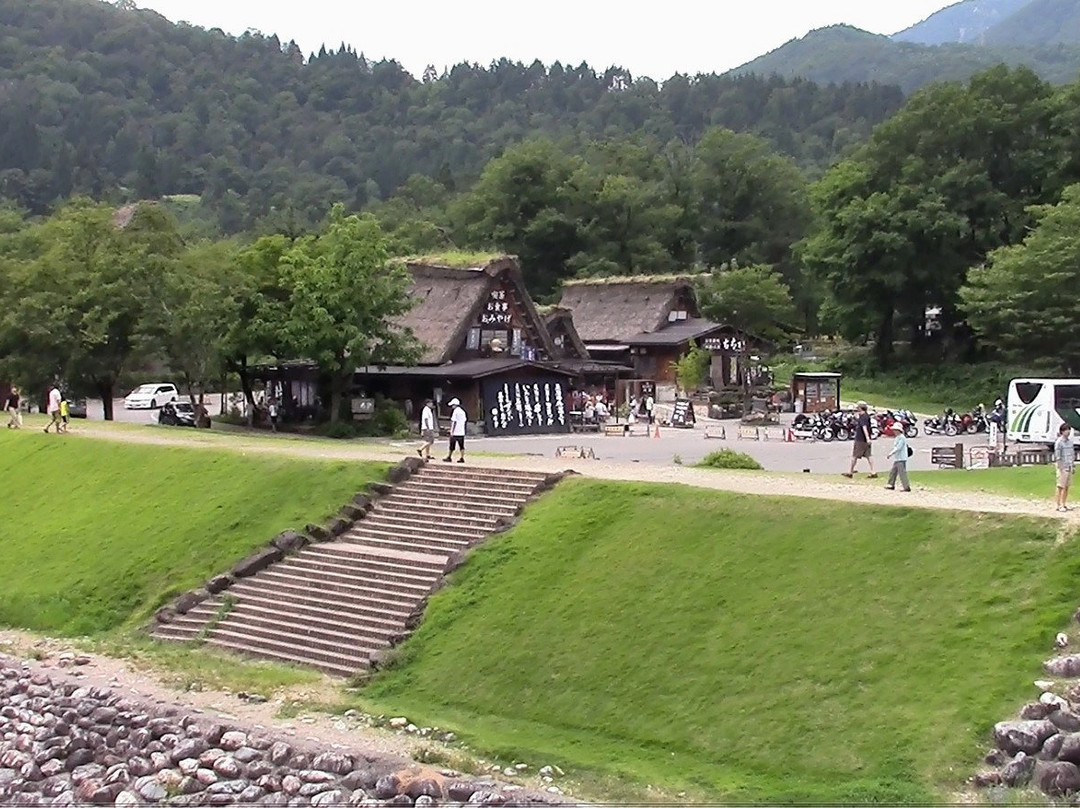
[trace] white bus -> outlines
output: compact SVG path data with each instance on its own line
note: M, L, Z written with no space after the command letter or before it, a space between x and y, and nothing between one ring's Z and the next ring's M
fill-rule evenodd
M1010 382L1007 405L1007 439L1014 442L1054 444L1061 424L1066 422L1074 429L1073 438L1074 445L1080 443L1080 379L1015 379Z

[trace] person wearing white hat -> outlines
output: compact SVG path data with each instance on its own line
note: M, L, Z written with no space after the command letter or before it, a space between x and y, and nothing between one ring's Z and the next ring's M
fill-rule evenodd
M455 447L460 450L460 456L457 463L465 463L465 440L467 417L465 411L461 406L459 399L453 398L447 403L452 409L450 424L450 439L448 455L444 458L444 462L452 462Z

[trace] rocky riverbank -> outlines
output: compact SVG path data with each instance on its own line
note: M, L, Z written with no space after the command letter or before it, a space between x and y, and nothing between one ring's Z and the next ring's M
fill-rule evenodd
M156 805L185 806L268 805L272 806L483 805L553 805L555 799L486 778L468 778L451 771L419 765L405 759L330 748L190 713L171 705L150 704L129 698L113 688L87 685L35 669L29 663L0 655L0 803L27 806L62 805Z

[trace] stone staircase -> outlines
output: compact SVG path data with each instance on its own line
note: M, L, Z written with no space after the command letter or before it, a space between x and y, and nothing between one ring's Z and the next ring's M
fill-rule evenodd
M459 555L514 518L530 496L545 486L546 474L435 463L428 464L375 503L374 508L337 539L308 546L248 578L239 579L231 587L153 629L153 637L187 642L200 639L213 646L282 662L312 666L330 674L346 676L369 667L371 654L401 641L416 623L432 591Z

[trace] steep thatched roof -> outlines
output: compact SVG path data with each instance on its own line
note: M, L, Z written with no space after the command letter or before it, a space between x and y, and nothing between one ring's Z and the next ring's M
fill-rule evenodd
M405 263L414 280L410 293L416 302L413 308L397 322L399 326L410 329L424 347L419 364L436 365L450 361L464 342L468 330L476 321L492 288L501 280L515 286L528 316L535 325L536 337L549 357L553 352L553 344L525 288L516 257L500 256L479 266L464 268L413 262Z
M565 283L559 307L572 310L574 324L582 340L587 343L607 341L624 341L635 335L657 331L667 324L669 314L683 295L694 301L693 275L670 275L664 276L612 277L569 281Z
M578 359L587 359L589 355L587 349L576 328L573 319L573 314L570 310L554 306L546 306L537 308L554 343L560 333L563 337L563 343L560 349L556 342L556 352L561 358Z

